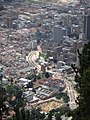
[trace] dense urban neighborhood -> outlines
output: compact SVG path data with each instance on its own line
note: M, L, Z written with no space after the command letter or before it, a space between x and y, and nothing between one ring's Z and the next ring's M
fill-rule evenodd
M89 76L90 70L88 70L90 66L90 43L88 43L90 40L90 5L89 0L60 0L62 1L56 0L57 1L38 0L34 1L30 0L1 0L0 3L0 120L89 120L89 105L86 111L85 106L90 103L88 102L90 98L86 99L86 98L90 93L89 87L90 85ZM87 84L83 81L86 80Z

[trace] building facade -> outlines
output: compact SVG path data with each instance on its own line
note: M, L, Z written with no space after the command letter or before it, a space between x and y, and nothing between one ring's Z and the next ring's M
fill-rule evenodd
M90 40L90 15L85 15L84 18L84 30L85 38L86 40Z
M58 25L55 25L53 28L53 41L55 42L62 43L63 37L64 36L66 36L66 28L64 28Z

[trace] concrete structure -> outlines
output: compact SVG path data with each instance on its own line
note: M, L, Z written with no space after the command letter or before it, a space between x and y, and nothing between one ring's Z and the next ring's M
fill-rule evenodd
M29 102L33 100L33 94L29 91L25 91L27 92L23 92L23 94L27 101Z
M71 66L65 65L63 66L59 69L57 69L57 72L66 73L68 74L72 72L72 70Z
M28 84L29 82L30 84L31 80L23 78L20 78L19 81L22 86L27 86Z
M8 79L4 78L2 80L3 85L4 84L8 84Z
M60 61L58 61L57 64L57 69L59 69L66 64L64 63L66 62Z
M71 35L72 33L72 26L68 26L67 29L67 36Z
M53 28L53 41L55 42L62 43L63 37L64 36L66 36L66 28L62 27L58 25L55 25Z
M46 71L46 67L43 62L41 65L41 70L44 74Z
M12 18L8 17L7 19L6 17L6 22L7 28L12 28L12 24L13 22Z
M86 40L90 40L90 15L85 15L84 18L84 31Z
M37 41L35 40L31 40L33 41L30 41L27 47L29 49L36 50L37 48Z
M32 49L35 50L37 49L37 42L38 41L34 40L32 42Z
M66 86L65 82L63 81L65 80L56 79L48 78L50 79L42 78L44 79L37 80L34 85L34 86L36 90L36 96L41 99L46 99L50 98L54 96L59 92L64 90ZM36 86L38 87L35 87Z
M83 42L81 41L73 40L73 51L76 55L77 54L77 50L83 47Z

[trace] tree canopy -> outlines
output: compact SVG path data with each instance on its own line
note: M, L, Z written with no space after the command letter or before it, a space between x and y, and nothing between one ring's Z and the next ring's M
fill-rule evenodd
M78 54L79 52L79 56L80 70L80 74L83 74L84 71L90 67L90 42L87 44L85 44L81 52L79 50Z
M79 106L75 111L74 109L72 116L73 116L73 120L90 120L90 42L87 44L85 44L82 50L82 52L79 52L79 58L80 64L79 73L79 77L77 73L77 77L76 77L79 84L78 83L79 92L78 101L77 101Z

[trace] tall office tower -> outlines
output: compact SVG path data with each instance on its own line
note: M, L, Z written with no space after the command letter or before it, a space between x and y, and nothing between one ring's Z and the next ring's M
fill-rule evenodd
M55 42L62 43L63 37L64 36L66 36L66 28L62 27L58 25L57 25L53 27L53 41Z
M86 40L90 40L90 15L85 15L84 18L84 30L85 38Z
M61 44L61 26L57 25L53 27L53 41L56 42L60 42Z
M13 22L12 18L9 17L5 19L7 20L5 21L7 26L7 28L12 28L12 20Z
M71 26L67 26L67 36L71 35L72 33L72 24Z

